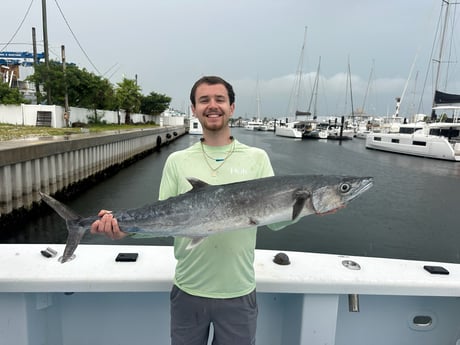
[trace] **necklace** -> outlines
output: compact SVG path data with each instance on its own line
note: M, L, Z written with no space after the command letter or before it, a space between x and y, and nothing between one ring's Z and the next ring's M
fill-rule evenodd
M201 140L201 147L204 158L206 163L210 169L211 171L211 175L212 177L216 177L218 171L230 157L233 153L235 148L235 142L232 137L233 143L231 149L229 150L224 158L217 158L217 159L211 156L205 151L203 143L204 140ZM219 162L221 163L217 166L218 167L213 168L208 160L208 159L212 161Z

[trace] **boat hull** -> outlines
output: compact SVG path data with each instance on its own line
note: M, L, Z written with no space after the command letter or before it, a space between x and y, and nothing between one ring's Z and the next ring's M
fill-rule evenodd
M201 135L203 134L203 130L201 124L198 119L194 118L193 117L190 121L189 130L189 134L196 135Z
M303 135L303 126L298 123L288 123L287 125L281 126L277 126L275 129L275 135L283 137L296 138L301 139Z
M460 143L452 144L444 137L440 137L429 135L422 135L398 133L369 133L366 137L366 148L396 153L436 159L454 161L460 161Z

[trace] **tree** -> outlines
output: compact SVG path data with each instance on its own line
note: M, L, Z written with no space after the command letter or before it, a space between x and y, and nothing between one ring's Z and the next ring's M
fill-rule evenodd
M45 91L49 87L51 95L51 103L64 106L65 91L67 87L69 106L82 107L92 109L115 109L115 103L113 87L108 80L89 72L85 69L80 69L74 64L66 64L66 75L64 75L61 63L56 61L50 61L49 70L47 69L45 64L40 64L36 66L34 74L27 78L37 84L43 84ZM43 94L40 98L44 98Z
M118 88L116 89L115 93L119 109L125 110L125 123L127 124L131 123L131 119L130 115L133 113L139 112L141 103L142 95L140 89L135 80L131 79L124 78L121 82L117 83Z
M66 74L63 73L62 63L55 61L50 61L48 70L45 64L40 64L36 66L34 74L28 77L29 80L37 84L41 84L45 90L50 89L51 100L52 104L64 106L65 92L67 88L68 100L70 106L86 108L94 110L94 116L91 121L98 122L98 115L97 110L112 110L123 109L126 113L125 123L131 123L130 114L141 111L150 115L162 113L169 105L171 101L170 97L152 92L147 96L142 96L140 88L134 80L124 78L115 88L108 80L89 72L85 69L80 69L74 64L66 64ZM41 99L45 99L44 95L41 95Z
M0 79L0 104L13 104L18 105L22 103L28 103L27 101L22 95L17 88L10 88L8 84L3 82Z
M159 115L169 107L171 101L171 97L169 97L163 94L159 94L152 91L148 96L143 96L141 100L140 110L142 114L151 115Z

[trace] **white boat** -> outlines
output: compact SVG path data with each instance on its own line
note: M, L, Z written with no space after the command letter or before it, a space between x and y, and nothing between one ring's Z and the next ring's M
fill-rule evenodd
M355 134L354 137L358 139L366 139L368 134L374 133L372 131L365 129L362 130L358 130Z
M292 90L296 92L296 95L291 95L290 100L296 99L297 100L295 105L290 102L288 114L294 114L293 120L289 122L287 117L286 121L277 123L275 127L275 135L285 137L301 139L303 137L304 131L306 125L305 121L300 120L306 120L308 116L312 114L308 111L304 111L298 110L299 99L303 85L302 82L302 75L303 77L302 69L304 56L304 52L306 40L307 29L305 26L304 38L299 61L299 66Z
M305 124L301 121L295 121L293 122L283 123L275 126L275 135L285 137L302 139L303 131Z
M259 311L256 344L285 345L310 345L335 344L339 345L438 344L460 344L460 264L293 252L285 252L290 262L289 266L274 264L274 258L278 251L256 249L255 262ZM79 245L75 260L62 264L55 258L46 258L39 253L50 244L0 244L0 343L4 345L63 345L98 344L102 345L125 344L169 344L169 295L173 280L175 261L172 246ZM116 262L115 258L119 252L132 252L140 254L136 262ZM429 273L423 266L441 266L451 274ZM60 256L65 245L50 245Z
M327 129L324 129L318 128L314 130L310 132L311 133L307 136L304 136L304 138L322 139L327 139L328 137L328 133Z
M341 130L341 125L332 124L327 127L327 138L330 139L337 139L348 140L353 138L354 134L354 130L352 129L345 128Z
M343 129L341 134L341 125L328 122L320 122L315 125L314 129L309 131L305 130L303 138L322 139L332 139L336 140L338 139L347 140L352 139L354 135L354 131L351 129Z
M448 24L451 21L449 9L450 5L456 5L448 1L442 1L441 19L438 24L441 30L438 58L433 60L438 64L436 73L434 89L433 106L431 119L432 123L417 123L409 125L400 124L398 133L378 133L368 134L366 138L366 148L424 157L453 161L460 161L460 95L441 92L438 88L440 83L441 71L441 64L446 62L443 58L443 51L446 35L456 33L454 29L448 30ZM438 121L437 111L442 113ZM401 100L397 98L398 103Z
M367 135L372 133L374 132L373 127L374 127L371 122L371 121L364 121L360 122L359 122L355 132L354 137L358 139L366 139ZM380 132L380 125L376 131L376 132Z
M264 124L261 120L257 119L258 120L249 121L245 124L244 128L247 130L254 131L259 130L263 130L263 128L266 128Z
M268 125L264 124L262 125L261 125L256 128L255 129L255 130L260 131L268 131L269 129Z
M267 129L265 130L270 131L274 131L275 129L275 123L272 119L271 121L268 121L266 125Z
M305 130L304 129L303 138L306 139L327 139L328 135L328 129L327 131L328 124L324 123L319 123L310 121Z
M442 123L438 122L429 124L423 123L400 125L400 129L398 133L369 133L366 137L366 148L430 158L453 161L460 161L460 122L450 123Z
M201 124L197 118L195 117L191 117L189 121L189 134L196 135L201 135L203 134L203 130Z

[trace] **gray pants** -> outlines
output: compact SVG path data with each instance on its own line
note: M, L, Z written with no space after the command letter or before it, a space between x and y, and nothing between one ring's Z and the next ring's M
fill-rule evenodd
M171 306L171 345L206 345L208 341L210 326L212 322L214 330L213 345L255 345L255 340L257 317L258 311L255 290L249 294L241 297L226 299L220 299L206 298L190 295L180 290L177 286L173 286L170 296Z

